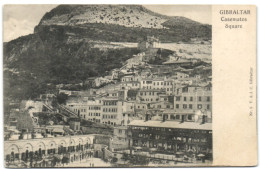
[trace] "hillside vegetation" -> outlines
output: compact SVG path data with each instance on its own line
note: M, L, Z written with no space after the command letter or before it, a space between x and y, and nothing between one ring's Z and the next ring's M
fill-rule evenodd
M137 5L60 5L44 15L40 22L35 28L34 34L21 37L4 44L4 90L5 100L14 100L31 99L35 98L40 94L50 90L53 90L56 84L65 83L83 83L88 77L102 76L112 69L121 67L124 62L141 51L136 48L104 48L100 49L95 46L95 41L108 42L130 42L137 43L146 40L147 36L154 36L159 38L163 42L171 42L188 41L194 37L199 37L207 39L211 39L211 26L202 24L183 17L171 17L158 14L148 10L142 6Z

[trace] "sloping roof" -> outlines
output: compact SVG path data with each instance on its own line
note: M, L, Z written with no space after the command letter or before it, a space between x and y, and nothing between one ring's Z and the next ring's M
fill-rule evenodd
M186 129L191 129L208 130L212 130L212 125L211 123L207 123L203 124L194 122L185 122L181 123L177 121L164 121L166 122L151 120L146 121L142 120L135 120L131 122L130 121L130 125L129 123L128 126L153 127L169 128Z
M60 128L54 128L52 132L59 133L64 133L64 130Z

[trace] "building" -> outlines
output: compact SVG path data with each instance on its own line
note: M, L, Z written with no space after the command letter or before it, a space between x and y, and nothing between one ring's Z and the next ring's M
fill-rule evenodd
M159 93L160 93L164 92L162 90L154 89L141 89L140 91L139 89L137 96L137 100L140 102L147 103L158 102L159 100Z
M69 136L49 138L33 139L16 140L4 141L4 158L5 162L9 164L14 162L15 164L23 162L27 163L28 162L33 161L34 167L50 167L51 165L47 157L52 157L56 155L62 158L65 156L68 158L67 164L74 161L79 161L86 158L91 154L93 154L93 146L95 137L92 135L80 135L76 136ZM34 161L38 158L42 160Z
M103 105L102 107L103 111L102 118L102 123L111 125L115 125L120 124L122 116L122 108L123 102L118 100L118 98L112 97L106 97L102 98Z
M189 78L189 74L182 72L177 72L176 75L177 75L177 79L180 79Z
M80 129L80 120L78 119L72 119L69 121L70 129L71 129L75 131L79 131Z
M174 117L176 118L181 118L185 120L195 120L196 114L203 114L208 122L210 122L212 118L212 96L211 85L208 85L204 87L198 86L186 86L182 88L177 89L177 92L175 97L174 98L174 109L175 115L179 115Z
M174 100L174 105L175 103L174 109L179 110L187 109L196 110L207 110L211 111L212 109L212 95L211 86L207 86L203 87L199 86L185 86L185 87L177 89L177 93Z
M127 135L128 135L127 133L128 129L127 131L127 126L117 126L119 127L114 127L113 139L112 144L112 149L115 151L123 149L127 149L128 147L128 141L129 143L128 139Z
M82 117L87 120L89 120L95 122L101 123L102 121L102 102L101 98L96 97L95 99L89 100L88 100L87 104L87 108L86 112L82 113L81 116Z
M155 151L163 153L169 153L176 154L177 152L190 153L197 154L202 153L205 155L212 154L212 128L211 123L205 123L185 122L181 123L176 121L161 121L149 120L135 120L131 122L128 126L130 140L129 143L129 148L132 149L135 147L140 147L145 150L146 149L155 149Z
M135 75L125 75L127 76L123 76L121 79L121 82L126 82L135 81L139 81L140 77Z
M124 81L126 82L121 82L120 87L121 85L121 89L140 89L140 82L138 81Z

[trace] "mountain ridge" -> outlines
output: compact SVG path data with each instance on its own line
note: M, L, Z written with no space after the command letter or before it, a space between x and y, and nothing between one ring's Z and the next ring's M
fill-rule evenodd
M87 78L97 76L102 76L114 68L119 68L128 59L141 50L137 48L104 49L94 48L92 43L96 41L109 42L134 42L136 43L146 41L147 36L155 36L162 42L189 42L191 38L198 37L207 39L211 39L211 26L198 23L187 18L166 16L154 13L140 5L129 6L125 5L115 6L108 5L96 6L86 6L82 5L72 6L62 5L55 8L48 13L44 15L32 34L21 37L4 44L4 83L5 98L16 98L23 99L34 98L38 95L50 89L51 86L61 83L78 83L84 82ZM86 9L91 12L96 11L90 18L87 23L81 23L81 19L85 19L86 13L80 11L87 11ZM108 9L113 17L104 16L105 11ZM141 23L141 27L135 26ZM130 21L127 17L129 13ZM104 17L102 21L100 16ZM156 27L153 26L156 22Z
M168 16L157 13L150 10L140 5L60 5L44 15L40 22L38 26L43 25L82 25L88 23L96 23L115 24L128 27L137 27L148 28L161 29L166 28L162 23L169 21L174 21L185 22L185 24L198 25L205 25L198 22L185 17L179 16ZM168 24L165 25L168 26Z

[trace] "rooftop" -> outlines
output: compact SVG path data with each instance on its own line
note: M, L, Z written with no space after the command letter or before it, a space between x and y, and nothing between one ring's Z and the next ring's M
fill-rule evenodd
M190 129L207 130L212 130L212 125L211 123L207 123L203 124L194 122L185 122L181 123L177 121L164 121L166 122L150 120L146 121L142 120L135 120L131 122L130 122L129 126L152 127L170 128L186 129Z

